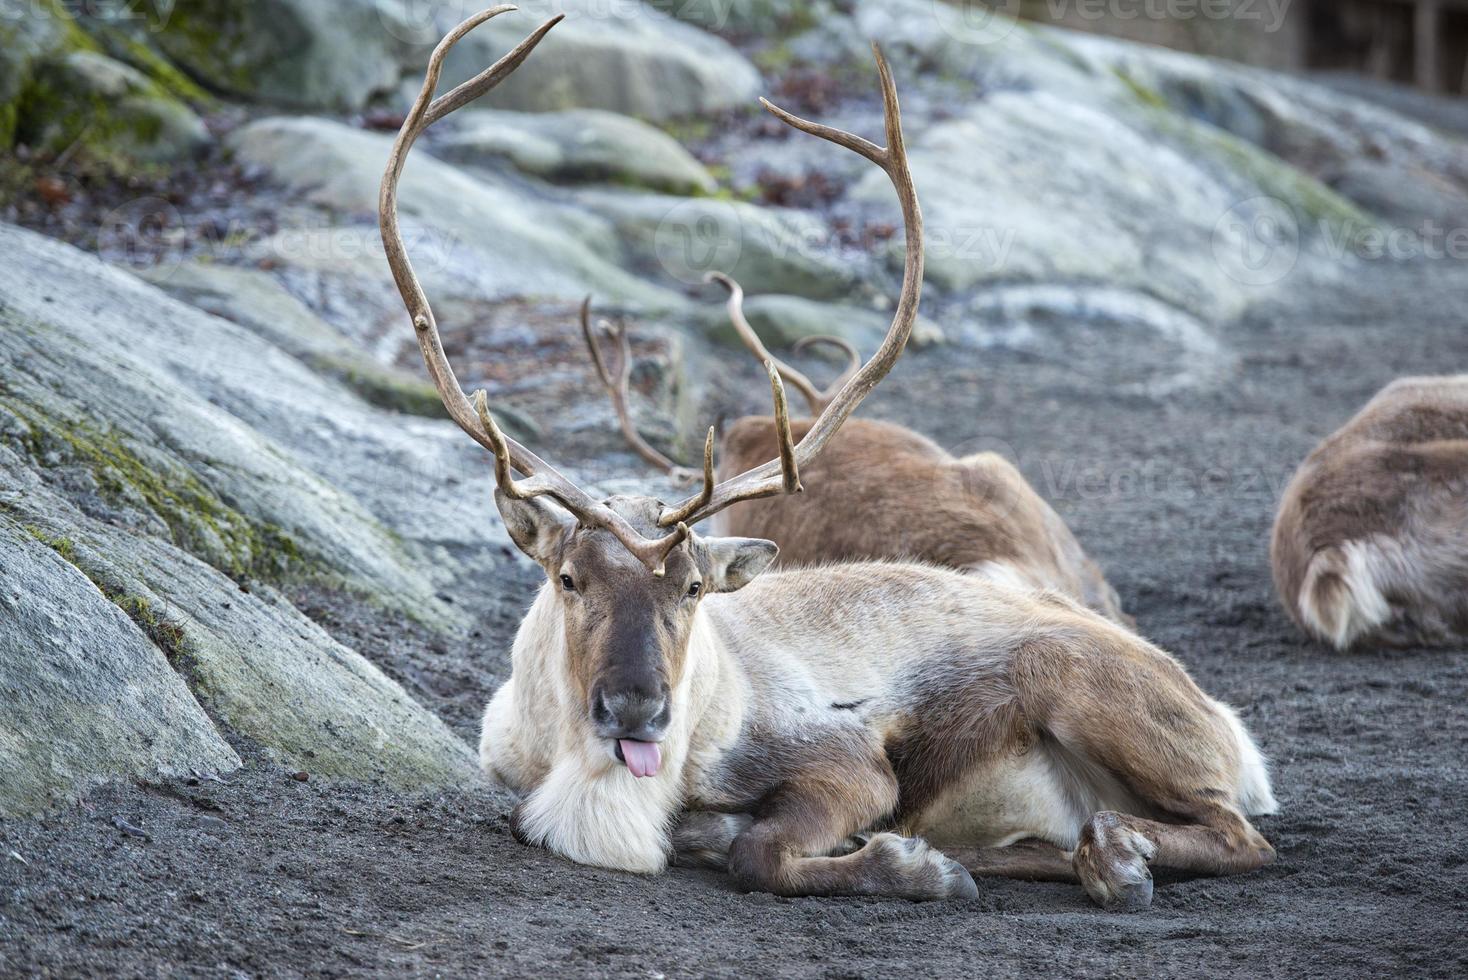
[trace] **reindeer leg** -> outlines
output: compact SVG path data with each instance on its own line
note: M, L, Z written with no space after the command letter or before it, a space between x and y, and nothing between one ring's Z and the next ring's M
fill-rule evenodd
M875 833L855 852L829 857L846 839L885 817L896 803L896 782L885 759L868 764L865 785L838 784L818 779L788 782L767 797L753 823L733 841L728 858L729 873L745 888L789 896L879 895L921 900L977 896L977 888L967 870L918 838L906 838L893 833Z
M976 877L999 877L1033 881L1061 882L1075 884L1080 880L1074 867L1071 854L1046 841L1031 839L1003 847L975 848L948 848L946 853Z
M1192 815L1196 823L1170 824L1112 811L1097 812L1083 827L1073 858L1075 872L1092 898L1109 911L1134 911L1148 908L1152 899L1151 866L1209 875L1230 875L1254 870L1274 861L1275 850L1238 811L1226 805L1204 807Z
M722 871L727 870L729 851L735 839L753 823L751 815L698 810L682 812L670 835L673 851L673 864L682 867L696 867Z

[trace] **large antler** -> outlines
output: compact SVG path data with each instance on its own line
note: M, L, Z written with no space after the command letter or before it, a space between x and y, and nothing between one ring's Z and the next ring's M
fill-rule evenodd
M908 341L917 316L923 277L922 218L905 151L898 100L890 69L876 44L872 45L881 79L887 146L880 147L860 137L795 116L763 99L765 108L792 127L844 147L870 160L888 175L897 193L904 220L906 249L902 289L893 321L879 349L826 405L798 445L789 448L789 425L778 373L766 354L766 366L776 389L776 429L781 432L781 457L712 486L707 483L700 494L664 510L659 522L663 526L693 524L739 501L799 490L798 471L816 457L860 403L892 368Z
M718 282L728 290L727 311L735 331L746 348L763 363L773 364L783 380L798 390L805 399L812 415L819 415L861 368L862 360L856 348L843 338L824 335L803 337L792 348L798 353L808 347L822 344L836 347L847 356L848 366L839 377L824 389L818 389L808 376L770 353L744 314L743 307L744 290L731 276L718 272L710 272L705 277L706 282Z
M474 14L446 35L430 56L424 83L395 140L381 186L379 202L379 219L387 260L414 326L429 374L450 416L472 438L494 454L496 479L501 492L514 499L549 496L577 518L583 526L605 528L656 574L661 574L666 556L689 535L686 524L675 521L673 531L655 540L642 535L617 513L600 503L516 441L503 435L488 412L486 394L476 391L473 405L463 392L443 351L435 318L421 284L407 256L397 214L397 186L409 152L420 135L435 122L488 92L514 71L564 15L552 17L489 68L437 99L433 98L446 56L455 44L487 20L518 8L503 4ZM527 474L527 479L515 481L512 469Z

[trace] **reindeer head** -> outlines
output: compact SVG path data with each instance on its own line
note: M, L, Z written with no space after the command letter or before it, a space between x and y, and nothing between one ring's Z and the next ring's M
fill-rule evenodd
M564 623L569 687L594 738L603 740L609 752L638 776L654 775L660 762L656 744L662 741L672 720L674 692L684 679L688 648L699 605L706 594L739 590L773 562L779 549L770 541L742 538L703 538L690 532L664 556L661 574L654 574L609 531L600 527L583 527L556 508L535 499L518 499L497 491L496 501L516 546L543 566ZM653 533L663 505L644 497L613 497L604 504L639 531Z
M902 353L916 318L923 272L922 221L904 150L896 91L886 62L874 47L882 83L887 147L796 117L764 101L765 107L789 125L852 150L881 167L895 184L904 215L907 248L901 297L888 334L876 353L832 396L798 445L792 438L784 389L776 364L766 359L780 441L779 458L715 484L712 428L705 443L702 491L673 506L647 496L595 499L497 427L481 390L470 404L444 355L431 307L407 256L397 217L397 185L409 150L427 126L489 91L520 64L561 17L552 18L490 68L435 100L433 96L445 57L454 44L487 19L516 8L504 5L476 14L448 34L431 55L423 87L397 136L382 184L379 213L386 255L414 326L431 377L450 416L469 436L493 453L499 510L517 547L542 566L562 612L566 641L568 683L591 733L636 775L654 775L661 761L657 746L680 708L674 697L686 672L690 642L705 594L738 590L771 564L778 553L774 543L756 539L699 537L689 528L736 502L800 490L799 469L815 457ZM627 353L624 337L620 386L625 396ZM610 387L612 378L598 354L597 368Z

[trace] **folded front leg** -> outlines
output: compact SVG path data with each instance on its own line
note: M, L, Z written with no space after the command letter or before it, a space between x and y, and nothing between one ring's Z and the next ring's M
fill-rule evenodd
M789 896L879 895L921 900L977 896L977 888L967 870L918 838L905 838L893 833L874 833L857 851L829 857L847 838L885 819L896 805L897 785L889 764L881 757L831 767L826 774L801 776L785 783L767 797L749 827L737 836L729 850L728 870L744 888Z

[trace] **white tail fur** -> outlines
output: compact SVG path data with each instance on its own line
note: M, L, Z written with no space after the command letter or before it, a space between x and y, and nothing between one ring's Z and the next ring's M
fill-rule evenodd
M1385 570L1385 561L1378 548L1369 542L1352 541L1340 546L1323 549L1312 558L1298 596L1298 606L1302 619L1311 630L1340 650L1348 649L1355 640L1384 623L1390 615L1390 607L1382 591L1381 573Z

